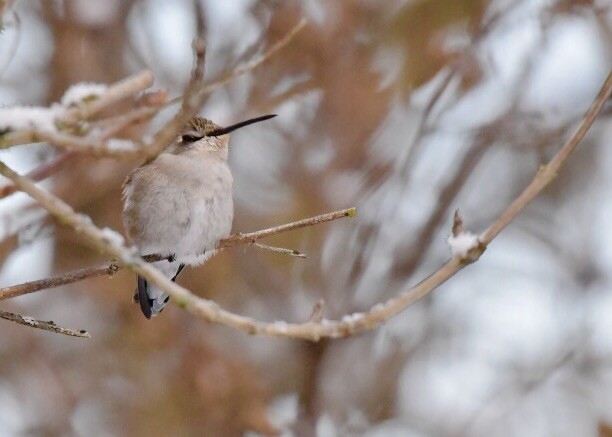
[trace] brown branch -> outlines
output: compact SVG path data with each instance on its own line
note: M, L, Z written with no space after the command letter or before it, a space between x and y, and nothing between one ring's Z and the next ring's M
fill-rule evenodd
M140 155L146 159L152 159L160 153L175 139L178 132L189 118L197 113L210 93L238 77L252 71L289 43L293 38L305 25L306 21L302 20L280 40L274 44L260 57L244 67L235 70L208 84L203 84L205 53L204 42L197 37L193 42L195 61L191 79L183 96L181 109L170 122L157 132L150 143L135 142L131 144L127 142L119 143L110 139L110 135L93 135L83 137L61 132L52 132L30 129L15 131L0 135L0 148L7 148L18 145L44 141L69 151L85 152L101 157L123 158ZM88 119L117 102L145 89L153 85L153 74L149 71L145 71L110 86L107 91L94 100L66 110L59 122L70 126L81 120ZM143 109L141 114L131 114L144 119L157 113L157 108Z
M210 322L222 324L252 334L305 339L315 341L325 337L335 338L348 336L361 331L375 328L423 297L443 283L468 264L478 259L479 254L471 254L471 259L453 258L420 283L395 297L374 306L368 312L348 315L339 320L312 320L305 323L263 322L224 310L212 301L199 298L181 286L168 280L161 272L146 263L118 239L109 237L108 233L97 228L87 217L77 214L66 204L51 194L42 190L25 177L19 176L0 161L0 173L9 178L25 192L29 194L43 207L65 224L71 227L94 246L109 254L118 258L124 265L166 291L180 307ZM500 216L495 222L480 238L480 255L489 243L506 227L539 192L551 182L573 150L582 139L594 121L601 108L612 92L612 73L611 73L578 129L549 163L536 174L534 180Z
M60 286L78 282L90 278L107 275L111 276L121 268L113 263L106 263L99 266L94 266L76 270L52 277L42 279L2 288L0 288L0 301L47 289L55 288Z
M312 217L298 221L262 230L244 234L240 233L221 240L217 245L217 248L224 248L242 244L251 243L263 238L289 231L330 221L345 217L354 217L356 214L356 207L346 209L333 212Z
M518 215L544 188L552 182L563 166L568 157L582 140L594 122L597 116L612 93L612 72L610 72L607 77L605 82L591 106L585 115L582 122L576 131L564 145L558 153L552 158L548 164L542 165L533 180L494 223L491 227L484 232L480 239L485 245L489 243L518 216Z
M62 119L63 123L73 124L81 120L89 119L103 110L122 100L131 96L152 86L154 82L154 77L151 71L146 70L136 74L120 81L111 86L102 94L96 99L73 108L68 109Z
M76 330L59 326L52 321L40 321L28 316L25 316L0 310L0 318L24 325L65 335L83 338L91 338L90 334L84 330Z
M79 136L67 133L32 129L12 132L0 138L0 148L28 143L47 142L68 151L75 152L88 153L97 157L109 157L119 159L142 155L144 150L149 146L139 141L135 141L113 138L116 134L128 127L136 125L153 117L161 108L157 107L147 107L135 109L123 115L121 119L101 133L96 132L88 136Z
M110 263L89 267L72 271L52 277L28 282L7 287L0 288L0 301L47 289L53 288L81 281L89 278L107 275L111 276L123 268L120 264ZM221 240L217 244L217 249L221 250L225 248L240 245L252 244L259 240L273 235L323 223L345 217L353 217L356 213L355 207L316 216L290 223L250 233L240 233ZM142 257L148 262L158 261L165 258L155 254ZM299 256L293 252L293 256Z

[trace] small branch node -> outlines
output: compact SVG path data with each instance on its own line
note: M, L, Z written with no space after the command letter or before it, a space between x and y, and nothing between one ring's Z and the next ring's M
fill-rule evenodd
M461 217L459 209L456 209L454 215L452 230L452 234L455 238L456 237L464 231L463 221Z
M318 324L322 324L321 323L323 319L323 314L325 305L325 301L322 298L317 301L313 307L309 320L310 322Z
M479 236L465 229L463 220L458 209L454 212L452 233L447 240L453 258L458 259L463 265L470 264L478 260L485 250L487 246L480 240Z

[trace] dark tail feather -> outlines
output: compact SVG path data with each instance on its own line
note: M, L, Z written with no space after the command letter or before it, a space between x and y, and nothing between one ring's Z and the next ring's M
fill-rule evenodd
M152 301L149 297L147 290L148 290L148 284L145 278L138 276L137 290L138 300L142 312L147 319L151 319L152 315Z
M156 315L162 312L165 305L168 301L169 297L164 298L163 304L150 298L149 292L149 285L145 278L138 276L137 291L134 297L134 302L139 302L141 310L147 319L151 319L154 314ZM174 282L185 266L185 264L180 264L175 275L170 279ZM154 303L157 306L154 308Z

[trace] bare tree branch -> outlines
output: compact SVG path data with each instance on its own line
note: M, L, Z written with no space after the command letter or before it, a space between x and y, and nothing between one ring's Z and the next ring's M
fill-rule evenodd
M151 71L145 70L116 83L98 98L94 100L75 107L68 110L62 119L62 121L68 124L73 124L81 120L85 120L90 118L112 105L152 86L154 82L154 77Z
M542 166L529 185L478 239L478 244L465 256L455 256L423 281L395 297L374 306L366 312L347 315L338 320L325 320L318 310L316 316L304 323L263 322L224 310L215 303L198 297L179 285L170 281L156 269L139 256L136 250L125 245L120 235L107 229L102 230L94 225L88 217L77 213L60 199L36 186L33 181L16 173L0 161L0 173L12 180L15 185L32 197L62 223L72 228L93 246L117 259L119 263L142 276L168 293L176 304L201 318L253 334L306 339L316 341L325 337L335 338L348 336L367 329L372 329L389 319L436 288L464 267L478 259L492 240L553 180L571 153L583 138L612 92L612 74L610 74L597 97L577 130L547 165ZM201 106L205 95L240 75L252 70L289 42L306 23L300 22L294 29L272 47L258 60L221 78L208 85L201 84L203 75L204 47L196 41L194 48L196 59L194 71L179 113L141 151L151 158L161 152L174 137L186 118ZM251 243L258 238L301 227L294 224L277 226L274 231L267 230L233 236L219 243L218 249L239 244ZM53 139L66 142L71 147L82 146L78 139L89 143L88 149L101 154L117 151L103 142L93 143L86 139L64 134ZM84 108L77 108L65 119L69 122L90 117L103 107L108 106L113 99L100 103L98 99ZM22 134L21 141L32 141L32 132L14 132L15 137ZM4 146L14 140L9 134L0 137ZM103 274L107 274L116 268L109 264ZM82 277L87 268L79 271Z
M542 165L533 180L494 223L480 238L481 242L488 244L504 229L509 225L512 220L548 185L552 182L563 166L569 156L584 137L594 122L597 116L612 93L612 72L610 72L607 77L605 82L593 103L585 115L582 122L576 131L564 145L561 149L546 165Z
M252 334L304 339L315 341L325 337L337 338L349 336L361 331L375 328L403 310L433 290L467 265L477 260L487 246L553 179L571 153L583 138L612 92L612 72L606 81L578 129L547 165L542 167L532 182L500 216L491 227L480 236L479 252L471 254L469 259L457 257L451 259L431 275L418 284L395 297L374 306L366 312L347 315L339 320L311 320L305 323L263 322L224 310L215 303L198 297L179 285L170 281L161 273L138 256L136 251L125 246L121 238L111 238L108 232L97 228L88 217L77 214L66 204L59 199L35 186L30 180L15 173L4 164L0 162L0 173L9 178L25 192L31 195L39 204L62 222L71 227L94 246L119 259L121 263L167 292L178 306L210 322L221 324Z
M108 87L108 89L97 98L89 102L84 102L80 105L67 109L65 113L59 122L68 126L91 117L114 104L148 88L153 84L153 75L150 71L146 70L116 83ZM27 129L10 132L0 135L0 148L7 148L23 144L41 141L47 141L60 147L77 149L85 147L82 151L87 151L87 142L80 138L75 136L50 132ZM100 145L93 145L92 149L100 148Z
M260 239L281 233L322 223L345 217L354 217L356 214L356 208L353 207L304 219L299 221L281 225L266 229L249 233L240 233L221 240L217 245L217 248L224 248L242 244L250 243Z
M21 315L0 310L0 318L24 325L65 335L83 338L91 338L90 334L84 330L76 330L59 326L52 321L40 321L28 316Z
M90 278L107 275L111 276L124 267L115 263L106 263L101 265L76 270L48 278L41 279L7 287L0 288L0 301L47 289L53 288L77 282ZM352 217L356 215L355 207L312 217L298 221L250 233L240 233L221 240L217 244L218 250L239 245L253 244L258 240L285 232L335 220L344 217ZM143 257L144 261L151 262L165 259L158 255L152 254ZM294 256L299 256L304 254L290 253ZM282 249L287 251L294 252L289 249Z
M215 90L242 75L249 73L267 60L290 42L294 37L306 24L306 20L302 20L280 40L274 44L261 56L244 67L235 70L208 84L203 84L205 53L204 42L198 38L194 41L195 61L191 79L183 96L181 110L156 134L150 143L134 142L112 139L111 130L101 135L78 136L65 132L54 132L31 129L21 130L0 134L0 148L7 148L22 144L45 141L69 151L85 152L101 157L123 158L133 156L141 156L149 160L162 152L175 138L178 132L189 118L199 111L207 96ZM147 70L125 79L111 86L96 99L78 106L68 109L58 122L62 125L71 126L82 120L88 119L117 102L144 90L153 85L153 74ZM133 112L126 118L124 126L147 119L156 114L160 108L159 101L156 107Z

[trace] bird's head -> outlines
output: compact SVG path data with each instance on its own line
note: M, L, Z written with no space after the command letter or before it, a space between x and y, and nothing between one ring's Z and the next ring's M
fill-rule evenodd
M277 115L271 114L246 120L226 127L222 127L205 118L198 116L193 117L186 125L178 139L168 152L176 154L191 153L213 153L227 159L230 133L242 127L275 117Z

